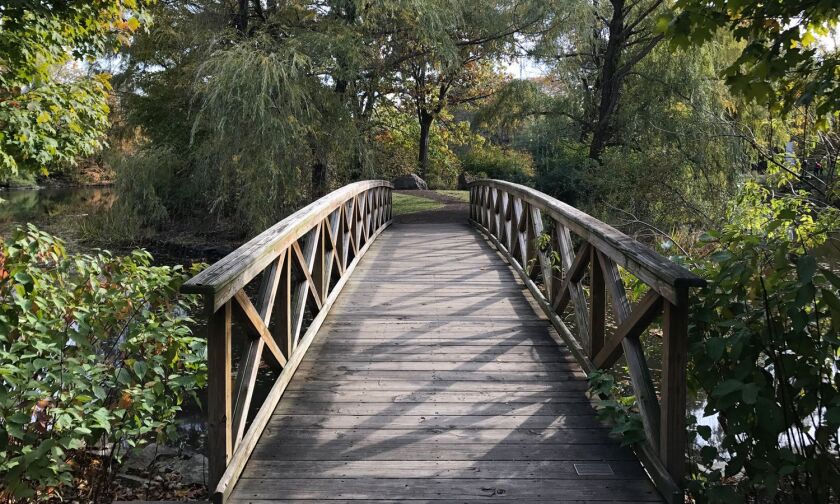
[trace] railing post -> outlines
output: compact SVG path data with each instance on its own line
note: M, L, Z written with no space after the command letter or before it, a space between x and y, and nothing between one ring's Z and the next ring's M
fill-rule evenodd
M663 323L663 360L661 394L661 410L659 454L662 462L674 481L681 486L685 472L686 432L686 377L688 334L688 293L686 287L678 290L678 305L668 301L664 302Z
M588 347L590 359L594 359L604 346L605 337L606 315L606 289L604 277L597 250L593 247L590 250L590 289L591 293L589 331L590 340L584 348Z
M232 323L232 301L228 301L209 318L207 330L208 397L207 401L208 423L207 443L209 472L208 476L210 493L213 493L227 466L233 450L232 413L232 364L231 359Z

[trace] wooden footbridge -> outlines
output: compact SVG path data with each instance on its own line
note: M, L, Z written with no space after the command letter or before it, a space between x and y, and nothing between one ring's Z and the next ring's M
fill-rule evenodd
M215 502L498 502L680 502L685 452L685 377L688 288L703 284L699 278L596 219L528 187L484 179L471 185L469 213L456 223L391 224L391 184L381 181L358 182L341 188L278 223L185 284L184 291L204 294L208 313L209 419L208 435L211 493ZM629 449L610 436L586 395L588 372L611 367L621 360L627 365L647 440ZM646 332L661 339L661 366L648 366L639 338ZM649 288L634 305L629 302L622 279L630 274ZM260 407L252 407L265 381L271 386ZM241 353L232 347L241 338Z

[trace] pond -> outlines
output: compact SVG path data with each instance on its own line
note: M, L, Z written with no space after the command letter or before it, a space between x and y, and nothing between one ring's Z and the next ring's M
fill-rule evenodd
M110 208L116 198L114 188L107 186L86 186L82 187L62 186L33 189L16 189L0 190L0 199L6 200L0 204L0 236L9 236L17 226L31 223L45 230L53 232L66 240L71 240L78 234L79 224L87 218Z

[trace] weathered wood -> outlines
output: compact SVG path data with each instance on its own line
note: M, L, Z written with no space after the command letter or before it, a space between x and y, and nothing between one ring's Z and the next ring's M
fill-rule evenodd
M611 438L585 395L585 377L565 347L556 345L559 337L514 276L525 271L494 268L494 275L474 285L474 273L487 265L486 257L495 257L487 245L457 225L413 226L375 242L366 256L365 266L355 271L352 283L337 301L286 388L231 495L230 502L272 498L287 501L349 498L343 491L324 489L326 480L337 489L346 482L368 493L350 496L362 500L424 500L425 494L406 493L407 464L445 463L444 477L455 484L475 461L492 464L485 474L471 470L464 479L490 489L500 477L516 481L530 480L536 494L557 495L556 482L566 480L585 485L595 481L601 486L620 479L640 488L645 499L656 500L658 495L634 461L634 454ZM446 254L433 254L440 244L433 238L441 233L464 253L464 259L450 264L452 273L437 277L425 273L448 261ZM424 259L419 264L409 260L383 273L375 265L409 249ZM607 476L578 475L573 464L611 464ZM436 481L427 466L420 465L414 482ZM533 477L509 473L525 463L533 470ZM461 283L470 295L460 298L453 284ZM451 502L453 493L435 493L435 499ZM611 496L629 497L631 492L611 491ZM272 485L285 480L282 494ZM262 490L248 484L259 480ZM445 296L434 295L442 286Z
M680 501L682 495L678 484L683 476L685 451L684 425L685 407L685 384L684 380L687 313L687 288L704 284L703 280L609 226L580 211L527 187L495 180L481 180L470 184L471 223L486 235L518 274L584 369L610 368L624 352L644 425L647 441L640 445L638 452L662 492L670 502ZM662 407L658 399L639 337L657 317L664 303L671 317L670 326L679 336L670 341L670 348L663 344ZM553 221L554 233L552 247L560 256L565 276L559 279L549 268L547 253L524 246L520 243L522 218L521 207L531 223L527 230L537 236L544 232L543 217ZM648 294L631 310L618 269L619 265L650 287ZM574 305L574 322L580 334L577 338L572 336L561 319L569 302ZM619 327L606 339L607 313L605 293L609 293L614 320ZM415 329L409 328L400 335L395 331L383 332L393 341L410 341ZM528 262L529 253L535 255L543 280L542 289L537 286L537 266L530 270ZM592 266L587 284L590 295L587 309L583 279L587 262ZM501 362L516 363L522 358L517 355L502 361L494 361L495 370L505 369ZM572 231L583 241L576 256L572 244ZM495 279L489 271L478 276L482 285ZM431 306L448 306L448 299L427 301ZM393 360L401 365L416 362L407 356ZM446 361L432 357L426 365L436 365ZM385 369L368 364L368 373ZM667 387L671 386L669 404L665 404ZM665 427L666 418L673 425ZM488 359L474 363L492 362Z
M208 450L210 461L208 475L209 482L212 486L221 479L233 450L232 419L232 393L231 376L232 372L231 351L232 334L231 333L232 307L229 301L208 320L207 332L208 368L215 370L208 375L208 424Z
M597 252L593 248L590 251L590 297L589 322L590 336L589 355L595 365L600 367L597 360L595 358L602 349L604 345L606 322L606 294L604 278Z
M660 457L667 471L675 481L682 481L685 471L685 453L687 442L685 423L686 419L686 381L688 326L687 291L681 294L683 301L678 306L666 301L663 316L663 358L661 404L661 418Z
M577 473L574 463L584 461L491 461L477 460L470 464L464 464L458 461L393 461L385 465L376 461L319 461L315 462L299 461L264 460L253 464L253 471L248 474L249 478L258 479L276 478L281 479L290 479L311 477L324 478L354 478L367 477L413 479L438 478L461 479L535 479L540 478L582 480L600 478L620 480L631 479L639 479L644 477L640 465L631 461L610 461L613 474L593 476L582 476Z
M327 315L344 286L350 278L355 268L377 236L382 233L390 224L390 220L376 231L348 266L345 275L340 279L323 304L322 308L315 317L295 349L291 354L285 367L272 387L225 469L211 493L214 502L225 502L233 489L272 415L286 388Z
M598 368L605 369L613 366L621 355L622 349L621 343L625 338L638 339L646 328L654 321L661 311L662 303L662 296L650 289L633 309L629 317L618 327L600 352L595 357L593 361Z
M280 350L274 338L269 331L265 323L244 291L240 290L234 296L238 306L244 314L251 327L263 341L266 347L268 347L272 355L282 367L286 365L286 358Z
M310 204L276 224L191 279L182 286L182 292L204 294L208 301L208 311L213 313L227 300L265 269L268 264L330 213L355 195L377 187L392 188L392 183L385 181L365 181L347 185Z
M563 312L567 305L572 298L572 291L574 290L579 298L583 298L582 288L579 283L586 272L586 268L590 261L592 248L588 243L585 243L574 257L574 261L569 264L563 266L565 274L561 285L552 304L552 311L559 313ZM565 253L572 254L571 250Z
M627 363L632 385L644 426L646 437L654 448L658 450L659 436L659 422L660 410L654 386L639 337L631 338L623 337L621 343ZM630 304L626 296L626 291L615 263L598 251L598 256L606 287L613 305L613 312L619 325L624 324L631 316Z
M539 480L517 479L483 480L463 479L444 479L404 480L391 478L381 479L331 479L323 478L318 480L304 479L244 479L241 486L243 497L247 494L248 503L252 499L270 499L280 495L285 499L298 499L323 501L336 498L369 501L380 496L406 495L416 499L435 499L449 502L496 500L497 493L510 501L529 502L535 499L586 499L596 501L613 500L617 494L626 496L625 500L649 501L655 502L661 499L650 486L637 480L614 481L610 480L552 480L549 486Z
M471 187L483 185L498 193L514 195L535 206L574 232L613 260L659 292L666 298L676 303L677 287L703 286L704 281L677 264L664 258L645 246L617 230L577 209L533 189L513 183L496 180L478 180L471 183ZM491 228L491 234L497 231Z

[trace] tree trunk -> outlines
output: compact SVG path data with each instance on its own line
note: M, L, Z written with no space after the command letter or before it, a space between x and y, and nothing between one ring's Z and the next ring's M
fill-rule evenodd
M311 179L312 200L316 199L326 194L328 186L328 169L325 163L316 155L315 161L312 166Z
M418 175L425 180L428 174L429 164L428 154L429 148L429 139L431 127L434 119L433 115L425 111L421 111L419 117L420 129L418 165L419 173Z
M604 55L604 59L600 79L600 98L598 106L598 117L593 129L593 136L590 144L589 157L595 160L599 160L604 149L612 134L614 116L617 110L623 78L619 73L619 66L623 50L625 46L624 19L624 0L612 0L613 12L609 27L609 37Z
M243 35L247 35L248 21L248 7L249 5L248 0L239 0L238 5L238 10L235 21L235 26L238 32Z

